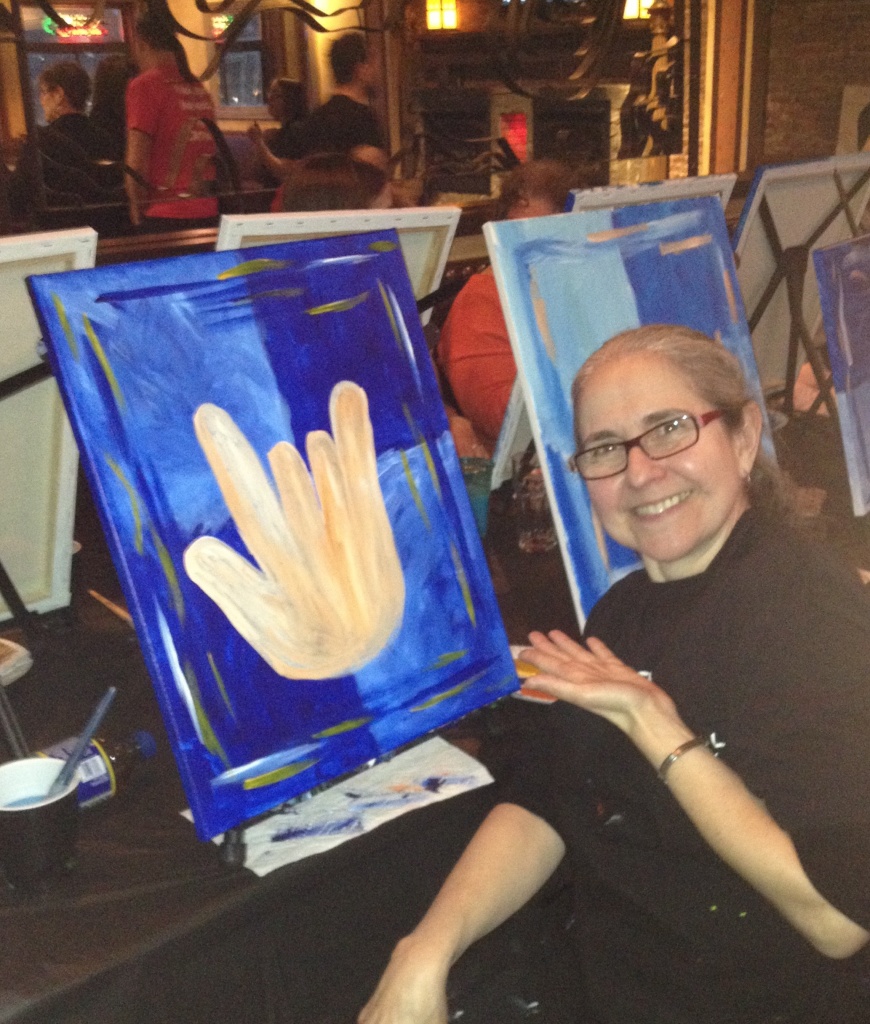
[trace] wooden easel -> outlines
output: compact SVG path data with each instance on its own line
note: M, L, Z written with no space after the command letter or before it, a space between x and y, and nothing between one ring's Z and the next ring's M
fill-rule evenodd
M794 389L797 376L799 345L802 345L820 391L808 412L813 415L824 403L834 423L837 415L833 394L833 381L818 350L812 343L811 335L803 316L804 285L811 251L820 238L841 212L845 215L853 239L861 233L848 202L870 179L870 170L864 171L847 191L838 171L834 170L832 174L839 198L833 209L827 213L802 244L783 247L767 198L762 196L759 208L759 214L768 244L776 261L776 267L748 321L750 332L754 332L783 280L786 284L790 319L789 343L784 391L783 412L790 417L794 415Z

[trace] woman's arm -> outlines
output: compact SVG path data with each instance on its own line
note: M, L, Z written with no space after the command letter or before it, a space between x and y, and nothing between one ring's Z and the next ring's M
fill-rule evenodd
M870 940L870 934L831 905L816 889L803 869L791 839L730 768L701 745L680 756L669 768L666 781L673 795L713 851L739 875L777 908L781 915L822 954L836 959L851 956ZM534 687L604 717L626 734L655 770L659 768L668 755L694 735L682 721L672 701L660 688L625 665L602 643L591 637L584 648L565 635L555 631L548 636L532 634L533 647L521 655L543 672L534 679Z
M500 804L488 815L445 882L436 899L415 930L399 942L373 996L358 1017L359 1024L445 1024L447 1017L445 988L449 969L471 944L497 927L527 902L549 878L566 852L562 840L549 824L517 805Z

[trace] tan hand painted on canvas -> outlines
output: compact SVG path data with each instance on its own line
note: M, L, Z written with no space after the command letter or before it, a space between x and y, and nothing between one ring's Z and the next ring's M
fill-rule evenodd
M202 405L194 416L195 431L241 537L257 564L252 564L215 537L199 537L185 550L184 563L188 576L216 602L232 624L278 674L291 679L326 679L355 672L377 655L401 624L405 598L403 573L379 483L373 433L365 391L350 381L336 384L329 399L332 436L323 430L309 433L305 442L311 473L297 450L287 442L279 442L267 455L277 494L252 447L230 416L216 405Z

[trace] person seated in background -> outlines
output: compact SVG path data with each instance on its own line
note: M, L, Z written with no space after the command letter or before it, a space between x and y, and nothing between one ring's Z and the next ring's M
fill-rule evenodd
M436 351L436 362L452 393L460 414L469 421L481 446L491 455L495 446L516 376L516 367L492 269L488 269L471 277L454 300L441 332ZM563 212L570 189L577 184L576 175L566 166L553 160L536 160L520 165L505 178L500 197L502 216L509 220Z
M127 85L137 73L136 67L124 54L113 54L100 61L94 75L93 99L89 116L90 125L100 134L101 143L100 158L121 163L124 159L126 142L126 126L125 99Z
M141 73L129 83L126 95L127 139L126 154L127 174L126 181L131 219L134 225L148 231L168 231L210 226L216 223L218 208L215 192L217 147L207 124L214 122L214 107L208 92L190 71L184 49L165 19L153 13L144 13L136 23L135 53Z
M299 133L302 155L327 152L348 153L361 145L381 151L386 161L386 153L381 130L370 104L378 79L378 65L368 49L363 34L359 32L350 32L339 37L332 45L329 57L335 84L333 95L328 101L311 112L300 127Z
M266 104L270 116L279 122L279 129L263 130L257 122L249 127L247 134L254 147L261 165L272 182L279 182L285 177L294 161L300 159L304 154L300 134L307 107L304 84L286 77L272 79L266 94Z
M344 210L387 209L392 205L390 183L385 173L373 164L339 153L324 153L307 157L297 163L289 173L281 190L281 210L293 212Z
M399 943L358 1024L447 1024L446 985L450 969L469 946L508 918L536 893L563 861L577 899L565 980L580 988L567 1018L575 1024L865 1024L870 1018L867 978L870 931L870 595L853 569L791 530L787 496L777 469L761 448L762 415L737 359L719 342L683 326L657 324L626 331L608 340L578 371L572 390L576 451L568 464L584 481L593 511L611 538L638 552L643 567L615 582L590 611L581 644L559 631L533 632L521 657L538 672L531 685L557 700L527 716L510 780L418 926ZM551 1020L555 988L540 992L541 1020Z
M9 183L9 205L13 218L27 218L39 213L44 220L44 209L109 203L119 197L117 190L122 182L120 170L113 173L99 164L107 142L103 133L89 121L85 111L91 92L91 82L86 71L74 61L58 61L44 69L38 78L38 97L47 124L38 128L35 137L26 142ZM102 225L97 214L81 212L54 217L54 227L91 224L100 231ZM45 204L39 202L40 181L44 189Z

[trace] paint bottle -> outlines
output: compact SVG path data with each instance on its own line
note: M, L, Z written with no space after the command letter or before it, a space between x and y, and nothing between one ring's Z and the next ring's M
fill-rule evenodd
M83 808L103 801L117 794L119 786L123 786L138 764L152 757L156 752L156 742L152 734L146 731L138 731L122 740L109 740L95 737L87 749L79 766L78 804ZM38 755L67 759L75 746L77 737L72 736L38 752Z

